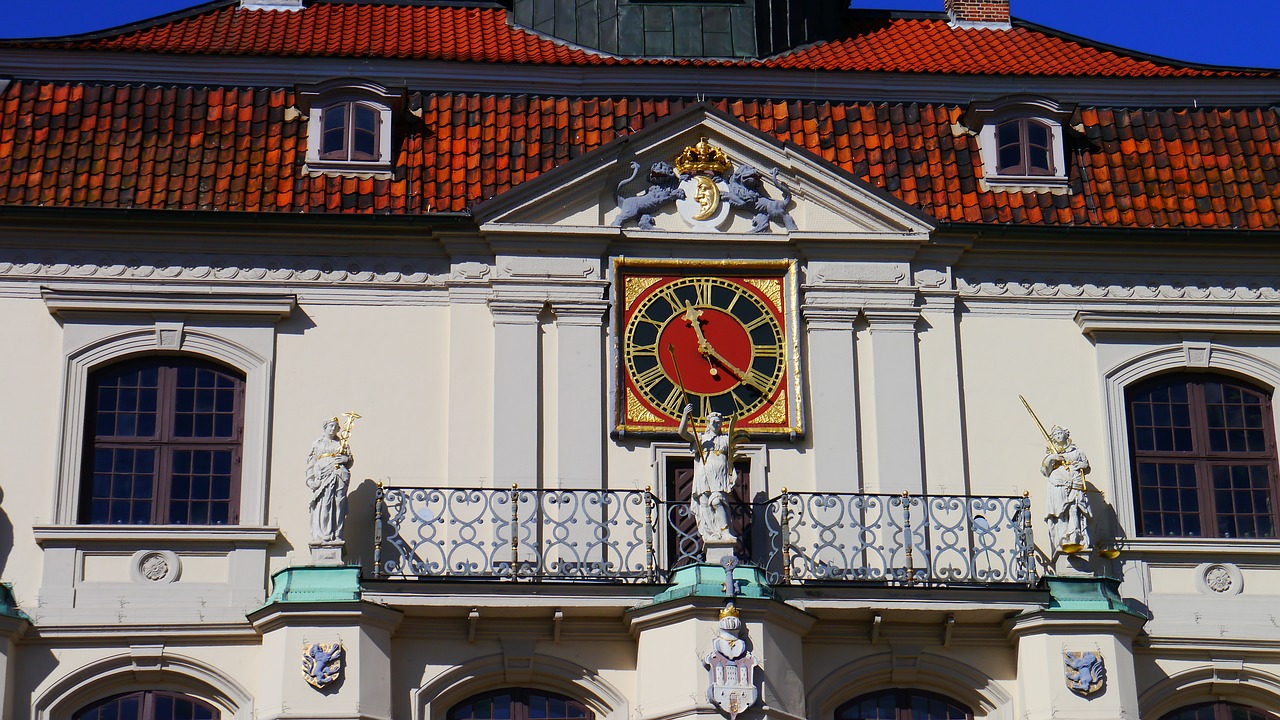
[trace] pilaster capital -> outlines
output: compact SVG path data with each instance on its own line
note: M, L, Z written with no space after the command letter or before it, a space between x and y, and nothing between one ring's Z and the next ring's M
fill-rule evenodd
M538 316L546 305L545 301L538 299L491 297L487 300L495 325L532 325L538 323Z
M604 300L563 299L552 301L552 309L556 317L556 324L566 326L580 326L603 327L605 316L610 307L610 303Z
M856 307L839 307L824 305L805 304L801 308L801 313L810 331L852 331L855 323L860 313L860 309Z
M863 311L872 332L914 332L921 315L919 308L867 308Z

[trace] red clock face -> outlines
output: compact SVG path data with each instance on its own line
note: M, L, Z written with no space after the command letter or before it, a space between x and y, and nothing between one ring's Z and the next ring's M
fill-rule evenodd
M675 429L686 402L693 405L695 419L704 420L712 410L734 418L735 426L755 432L790 432L795 428L786 390L791 372L783 277L736 277L721 275L628 274L620 276L624 299L621 340L621 377L624 393L621 428L630 431L669 431Z

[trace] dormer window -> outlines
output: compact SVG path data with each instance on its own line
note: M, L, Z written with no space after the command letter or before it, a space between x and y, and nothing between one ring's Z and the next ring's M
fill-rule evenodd
M1061 104L1050 99L1036 96L1019 95L999 98L988 101L975 101L968 109L963 119L963 124L977 135L983 170L983 182L987 190L1068 192L1068 164L1065 149L1065 125L1074 110L1074 106Z
M394 122L404 106L405 92L392 90L373 82L345 79L299 89L298 105L307 115L307 143L306 166L309 171L329 174L352 175L388 175L392 172Z
M321 109L322 138L319 157L323 160L378 162L381 158L380 145L381 108L361 102L339 102Z
M1004 121L996 126L997 156L997 174L1004 176L1049 176L1054 174L1052 135L1051 128L1046 122L1031 118L1019 118Z

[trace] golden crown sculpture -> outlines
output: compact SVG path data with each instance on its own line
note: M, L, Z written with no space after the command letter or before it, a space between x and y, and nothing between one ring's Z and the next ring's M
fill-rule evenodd
M721 610L719 614L720 619L723 619L727 617L732 617L739 618L739 611L733 603L729 603L723 608Z
M682 175L690 175L708 172L718 175L722 175L729 172L732 166L727 154L721 149L710 144L703 136L696 145L686 147L675 159L674 166L677 172Z

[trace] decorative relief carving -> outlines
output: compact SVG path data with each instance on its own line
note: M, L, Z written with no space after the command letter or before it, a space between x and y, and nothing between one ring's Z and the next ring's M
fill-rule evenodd
M83 258L74 258L69 262L56 261L52 256L33 258L18 257L0 262L0 277L64 277L187 280L208 280L263 281L276 283L356 284L436 285L443 281L442 277L415 268L421 261L382 260L369 264L338 257L284 257L263 259L261 266L248 267L232 264L229 259L206 256L157 257L131 261L128 265L109 262L104 258L97 262Z
M1063 651L1065 680L1069 689L1079 695L1087 697L1098 692L1106 685L1106 672L1104 659L1100 652L1077 652Z
M923 269L916 272L914 276L915 283L920 287L931 288L943 287L946 283L948 278L947 274L941 271L934 269Z
M782 280L774 278L749 278L745 280L760 291L778 309L782 309Z
M1081 279L1016 280L996 279L988 281L975 279L956 278L957 288L962 295L985 297L1025 297L1103 299L1245 300L1280 300L1280 290L1260 283L1253 285L1241 285L1226 279L1202 285L1189 282L1178 282L1174 284L1146 283L1133 279L1117 278L1114 283L1102 284Z
M133 554L131 565L131 575L135 582L146 584L164 584L171 583L177 580L180 569L180 563L176 554L170 551L143 550Z
M626 410L628 421L644 423L659 423L662 419L647 409L635 396L630 390L626 390L626 401L627 405Z
M1199 591L1204 594L1211 595L1236 595L1241 593L1243 589L1243 575L1236 565L1229 563L1206 563L1197 567L1196 585Z
M763 424L781 424L786 422L787 418L787 398L786 389L780 391L775 402L768 407L756 420Z
M318 690L322 690L341 679L343 667L344 649L341 642L327 644L317 643L303 644L303 674L306 682Z
M647 289L661 280L659 276L633 276L626 278L625 287L625 302L628 307Z

